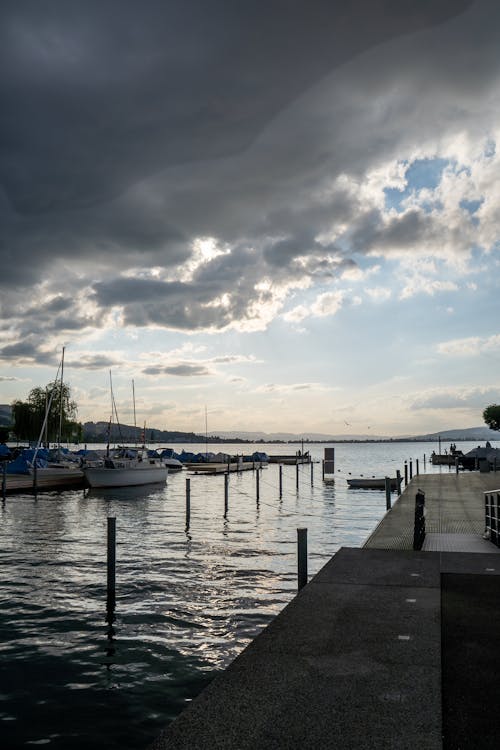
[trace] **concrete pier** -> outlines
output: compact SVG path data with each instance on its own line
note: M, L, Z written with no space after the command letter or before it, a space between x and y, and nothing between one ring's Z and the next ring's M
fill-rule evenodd
M447 544L453 534L482 538L484 527L483 491L498 487L497 477L478 473L469 475L417 476L361 549L342 548L253 642L153 743L152 749L201 750L294 749L316 750L325 748L354 750L386 748L394 750L472 749L497 747L500 721L498 710L500 662L496 636L500 625L500 561L497 548L487 541L481 552L415 551L408 547L416 488L425 490L430 534L442 534Z

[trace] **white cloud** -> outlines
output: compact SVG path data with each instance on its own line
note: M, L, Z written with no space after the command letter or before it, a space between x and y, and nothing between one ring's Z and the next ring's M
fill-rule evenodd
M283 315L284 319L288 322L299 322L303 320L307 317L326 317L334 315L345 305L359 305L362 301L360 297L356 295L351 295L351 290L339 290L337 291L321 293L312 304L308 306L304 305L297 306Z
M466 357L477 356L482 354L500 352L500 334L496 334L488 337L470 337L452 340L440 343L437 347L437 351L443 355L455 357Z
M435 388L429 389L417 395L409 397L410 408L418 410L429 409L471 409L477 412L478 420L480 423L482 409L490 403L497 403L500 399L500 385L471 387L467 386L450 388Z

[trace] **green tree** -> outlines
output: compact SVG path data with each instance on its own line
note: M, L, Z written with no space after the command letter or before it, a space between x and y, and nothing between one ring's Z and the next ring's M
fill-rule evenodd
M37 440L41 433L46 413L47 417L46 427L41 439L52 442L77 439L81 436L81 425L76 421L77 413L77 407L76 402L72 400L70 385L57 381L53 381L44 388L36 387L31 390L25 402L18 400L12 404L12 409L14 424L14 430L18 438L22 440ZM62 431L59 436L60 426Z
M500 431L500 405L492 404L484 409L483 414L483 419L489 428L496 431Z

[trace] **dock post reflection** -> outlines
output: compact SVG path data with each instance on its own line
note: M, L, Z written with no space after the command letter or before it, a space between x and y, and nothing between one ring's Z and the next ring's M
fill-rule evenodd
M190 478L186 478L186 531L190 530L189 529L190 523Z
M107 640L106 655L109 660L115 653L115 647L114 640L115 630L113 625L115 621L116 589L116 517L107 517L107 588L106 611L106 621L108 625L107 632ZM112 662L107 662L108 670Z
M224 474L224 518L226 518L228 510L228 496L229 478L229 474L228 472Z

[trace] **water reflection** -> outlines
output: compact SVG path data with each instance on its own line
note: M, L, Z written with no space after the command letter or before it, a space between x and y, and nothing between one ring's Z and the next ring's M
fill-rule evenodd
M2 506L2 540L0 560L4 574L0 580L0 636L9 657L0 663L0 678L3 686L18 684L20 672L29 677L29 695L7 687L5 714L24 717L15 731L8 734L6 748L20 748L25 742L60 734L50 746L108 748L147 746L167 719L174 717L215 671L224 668L296 593L296 528L308 527L309 573L313 576L341 545L360 546L385 513L385 492L348 490L345 477L362 474L394 475L408 457L408 446L379 444L337 446L335 479L322 480L318 470L311 486L309 466L300 468L298 493L295 466L284 466L272 465L261 473L258 504L254 471L230 476L227 513L223 477L191 476L190 515L186 523L186 474L170 475L167 485L43 494L11 497ZM102 612L106 595L106 517L117 518L116 601L106 603L104 634ZM130 737L116 737L116 715L125 717ZM42 695L48 709L42 713L36 702ZM314 457L321 460L324 446L316 447ZM35 721L41 723L38 736L31 731ZM412 456L417 456L419 446L411 445ZM56 678L54 663L65 679ZM418 455L430 451L426 443ZM84 718L93 715L92 727ZM272 453L277 451L271 446L262 447Z

